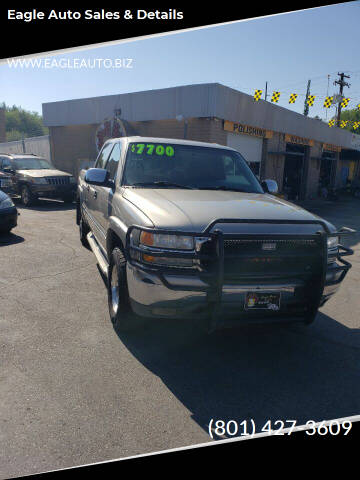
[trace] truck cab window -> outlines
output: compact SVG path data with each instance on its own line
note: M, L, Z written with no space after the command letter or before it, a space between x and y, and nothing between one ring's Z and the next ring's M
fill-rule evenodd
M120 159L121 152L121 148L119 143L116 143L110 155L105 168L109 171L111 180L115 180L119 163Z
M110 152L113 147L113 143L108 143L103 146L103 147L97 158L95 165L96 168L105 168L106 162L109 156Z

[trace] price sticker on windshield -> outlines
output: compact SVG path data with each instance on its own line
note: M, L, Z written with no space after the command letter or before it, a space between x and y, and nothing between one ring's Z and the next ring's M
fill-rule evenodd
M162 156L173 157L175 153L174 149L171 145L151 144L138 143L131 145L131 152L140 155L144 154L145 155L153 155Z

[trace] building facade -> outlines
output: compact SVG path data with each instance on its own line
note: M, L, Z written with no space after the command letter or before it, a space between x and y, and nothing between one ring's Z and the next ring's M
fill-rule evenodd
M121 118L121 135L138 135L204 141L230 146L242 154L259 178L271 178L277 181L280 192L290 199L307 199L316 197L324 186L340 187L350 179L359 174L360 136L336 127L331 128L319 119L310 118L263 100L255 102L251 96L216 83L180 87L43 104L43 116L45 125L49 127L52 160L56 166L75 174L82 167L92 165L98 153L96 141L100 125L106 125L106 119Z

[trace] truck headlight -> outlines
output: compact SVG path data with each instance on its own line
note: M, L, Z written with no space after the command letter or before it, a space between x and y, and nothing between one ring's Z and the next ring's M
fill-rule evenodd
M338 253L339 237L337 236L327 237L327 255L328 259L327 260L328 264L330 264L336 261L336 258Z
M184 252L194 250L194 238L191 236L171 234L153 233L133 229L131 236L131 244L140 247L144 247L145 252L132 251L131 255L134 260L140 261L148 264L179 267L193 267L193 258L166 257L166 250L172 251L176 250ZM162 256L158 256L152 255L152 253L161 251Z
M155 234L144 231L142 231L140 235L140 244L151 247L172 249L181 250L194 250L194 240L192 236L177 235L171 234Z
M337 248L339 244L339 237L337 236L332 236L327 238L327 244L328 250L333 250Z

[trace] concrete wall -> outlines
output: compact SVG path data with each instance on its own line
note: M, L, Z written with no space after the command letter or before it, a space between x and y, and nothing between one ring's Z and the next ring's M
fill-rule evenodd
M22 140L10 142L0 143L0 152L9 153L31 153L45 158L51 161L50 144L49 135L45 136L33 137Z
M95 145L95 134L97 125L73 125L75 126L57 127L50 127L50 141L52 156L52 161L55 166L60 169L76 175L79 169L84 166L88 166L96 159L97 153Z

